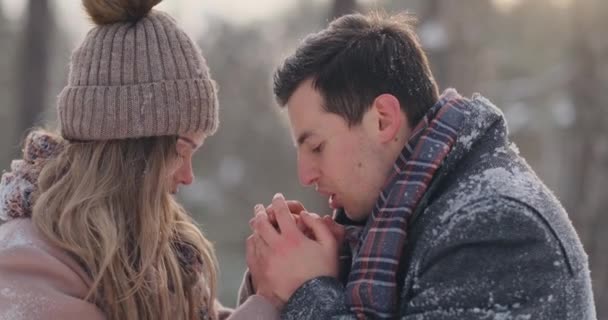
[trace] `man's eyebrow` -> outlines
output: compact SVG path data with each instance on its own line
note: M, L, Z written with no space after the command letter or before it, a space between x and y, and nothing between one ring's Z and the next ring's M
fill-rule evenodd
M310 131L305 131L299 135L297 139L297 146L298 146L302 145L305 141L313 135L314 135L314 133Z
M199 145L198 145L192 140L186 137L179 136L178 139L183 141L187 143L191 146L193 150L195 150L199 148Z

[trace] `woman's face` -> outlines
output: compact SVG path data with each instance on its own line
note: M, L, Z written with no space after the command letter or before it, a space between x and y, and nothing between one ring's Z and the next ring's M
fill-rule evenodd
M180 135L176 144L178 159L172 170L170 175L171 183L171 193L175 195L178 191L180 185L190 185L194 180L194 174L192 164L192 159L194 154L202 145L205 139L205 136L203 132L193 132L195 133L184 134Z

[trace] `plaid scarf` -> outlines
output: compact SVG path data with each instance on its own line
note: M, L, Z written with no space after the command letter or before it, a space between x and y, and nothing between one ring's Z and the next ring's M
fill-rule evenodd
M341 257L341 264L344 268L340 279L346 283L347 304L359 319L380 318L395 318L397 314L399 298L398 272L400 259L406 244L408 219L425 193L435 174L454 145L464 118L463 106L469 103L451 88L442 95L439 102L431 108L415 128L408 142L397 159L371 214L364 226L351 224L346 226L346 240ZM345 220L344 210L336 211L335 217L338 222Z

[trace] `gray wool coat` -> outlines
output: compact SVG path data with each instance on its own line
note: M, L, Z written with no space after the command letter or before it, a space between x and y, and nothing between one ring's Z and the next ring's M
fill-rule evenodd
M516 319L579 320L596 319L587 257L579 239L563 207L527 164L509 140L505 119L501 112L486 99L476 94L470 101L464 127L459 131L458 141L436 174L420 205L410 218L407 242L400 264L400 305L398 318L408 320L495 319ZM345 304L344 284L334 278L322 277L305 282L292 296L282 311L282 319L357 319Z

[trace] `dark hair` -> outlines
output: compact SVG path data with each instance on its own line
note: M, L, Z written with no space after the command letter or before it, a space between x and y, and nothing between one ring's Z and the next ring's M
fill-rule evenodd
M324 110L342 116L350 126L359 124L376 97L385 93L393 94L399 101L403 110L408 116L410 124L413 127L438 100L438 89L430 69L427 58L413 29L415 20L411 15L403 14L390 16L375 12L366 15L358 14L345 15L331 22L327 28L305 38L293 55L288 57L274 74L274 91L275 97L280 106L285 106L290 97L302 82L308 79L313 79L313 86L324 99Z

